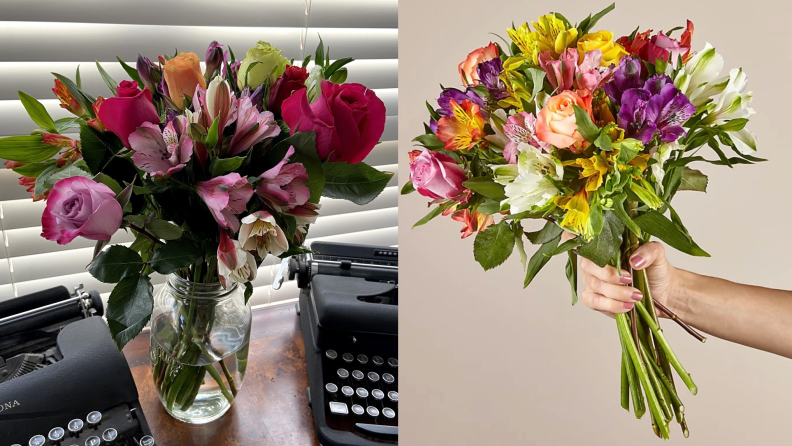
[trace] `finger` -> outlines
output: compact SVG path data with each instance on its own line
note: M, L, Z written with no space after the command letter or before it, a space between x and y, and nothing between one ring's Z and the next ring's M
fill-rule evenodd
M609 298L618 300L624 302L635 302L641 300L643 296L640 291L632 287L621 285L617 285L605 282L593 276L587 283L591 291L595 293L600 294Z
M665 255L664 246L658 242L649 242L638 248L630 258L630 263L634 269L644 269L650 266L664 266L667 262Z
M634 304L630 302L624 302L606 297L602 295L586 289L581 295L581 299L584 303L584 304L593 309L602 312L607 312L615 314L623 313L631 310L634 306Z
M577 235L566 230L562 232L561 237L561 241L562 243L575 238Z
M612 313L607 311L595 310L596 311L610 318L615 319L615 314Z
M580 264L581 270L605 282L616 284L628 284L632 283L632 278L628 271L622 271L620 275L618 271L614 266L607 265L604 267L600 267L588 259L583 258Z

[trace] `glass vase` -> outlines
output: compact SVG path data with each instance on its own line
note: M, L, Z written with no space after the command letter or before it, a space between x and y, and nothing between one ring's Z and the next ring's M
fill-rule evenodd
M228 290L222 288L219 283L195 283L171 273L163 287L155 296L151 323L150 350L153 378L161 401L168 413L177 419L188 423L199 424L210 422L222 416L230 407L241 388L244 378L248 355L251 324L251 311L244 298L244 288L235 284Z

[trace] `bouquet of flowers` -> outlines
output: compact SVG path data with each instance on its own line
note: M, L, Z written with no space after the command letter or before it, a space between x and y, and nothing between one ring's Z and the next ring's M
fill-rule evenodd
M706 191L707 176L689 165L696 162L730 166L758 162L755 137L745 128L753 112L744 70L735 68L722 78L723 59L709 43L700 52L691 52L693 25L689 20L678 38L672 36L680 27L663 32L638 31L616 39L611 31L592 31L597 22L615 6L611 6L574 24L557 12L506 30L511 41L473 50L458 67L464 89L443 88L435 108L427 103L431 118L423 134L413 140L425 149L411 151L410 179L401 193L416 192L431 199L431 212L414 226L419 226L442 214L464 223L462 239L476 233L474 257L486 271L504 262L516 247L526 271L525 287L554 255L567 255L566 275L572 287L572 304L576 303L577 255L602 266L630 269L628 259L634 250L654 236L678 250L694 256L709 256L692 239L670 202L678 191ZM631 398L635 415L640 419L648 407L655 434L668 439L670 421L675 417L688 437L683 407L671 372L673 368L693 395L697 387L668 344L659 325L655 304L702 342L704 338L652 299L644 270L635 272L635 284L645 297L627 313L615 316L622 348L621 405L628 411ZM522 226L526 219L544 220L543 228L527 233ZM539 247L530 259L526 253L524 239ZM736 154L730 157L724 153L726 147ZM709 149L716 155L711 158L704 155Z
M140 332L152 316L153 304L151 274L176 275L187 282L203 284L219 283L225 289L244 287L245 304L253 291L251 282L266 255L284 258L307 251L303 246L309 226L318 218L320 196L346 199L361 205L373 200L386 186L393 173L378 171L362 162L378 142L384 129L386 109L374 92L359 84L345 83L350 57L332 62L320 38L311 69L311 55L298 65L282 56L280 50L263 41L248 50L243 60L237 60L232 50L212 41L207 50L204 70L195 52L159 57L156 63L139 54L134 68L118 59L129 78L117 83L97 61L96 66L111 94L95 98L81 88L79 67L74 81L56 72L54 94L73 117L53 120L41 103L21 91L18 96L37 127L30 135L0 138L0 157L18 174L34 200L47 200L42 219L42 236L64 246L78 236L97 241L89 271L98 281L117 284L110 295L106 314L111 334L120 349ZM175 403L185 411L192 403L205 376L203 368L156 363L153 368L161 397L170 410ZM215 313L193 304L180 317L176 345L169 354L177 363L190 364L185 358L207 355L202 338L213 325ZM231 401L236 389L224 363L230 393L213 365L205 367ZM113 234L122 229L135 235L134 243L106 246ZM64 135L79 132L79 140Z

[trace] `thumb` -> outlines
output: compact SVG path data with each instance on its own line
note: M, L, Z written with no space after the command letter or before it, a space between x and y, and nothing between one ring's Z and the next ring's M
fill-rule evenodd
M665 255L664 247L661 243L655 242L649 242L638 248L630 258L630 264L634 269L641 270L651 266L664 266L667 262Z

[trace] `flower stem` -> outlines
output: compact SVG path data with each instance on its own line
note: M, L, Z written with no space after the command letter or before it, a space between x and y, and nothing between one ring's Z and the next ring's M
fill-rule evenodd
M631 360L627 351L627 347L620 333L620 339L622 346L622 361L626 368L630 395L632 400L634 412L637 419L640 419L645 413L646 409L643 394L640 388L640 384L634 365Z
M230 371L225 363L225 360L220 360L220 364L223 371L229 384L229 387L235 398L237 395L237 391L234 379Z
M654 304L658 307L669 316L670 320L671 319L679 325L695 338L704 344L706 342L706 338L682 320L674 313L658 301L654 300Z
M628 360L625 357L624 353L622 353L621 368L621 392L620 394L621 398L620 403L622 408L623 408L629 412L630 405L629 401L630 397L630 386L627 367Z
M651 330L661 347L665 352L669 361L693 395L697 394L697 388L690 375L685 369L671 348L662 332L652 319L642 302L638 301L636 306L644 320L649 326Z
M203 367L212 377L217 383L219 387L221 392L225 397L228 400L229 404L233 403L234 397L228 390L223 382L222 378L218 371L215 369L213 364L209 364Z
M671 405L678 408L680 413L684 413L684 406L675 389L672 384L669 380L667 376L663 372L658 365L652 362L651 365L653 369L655 374L663 385L670 399ZM645 349L645 345L642 344L641 347Z
M155 244L163 245L164 243L160 240L151 234L146 231L142 228L136 226L136 225L129 223L129 227L135 231L147 237L148 238Z

